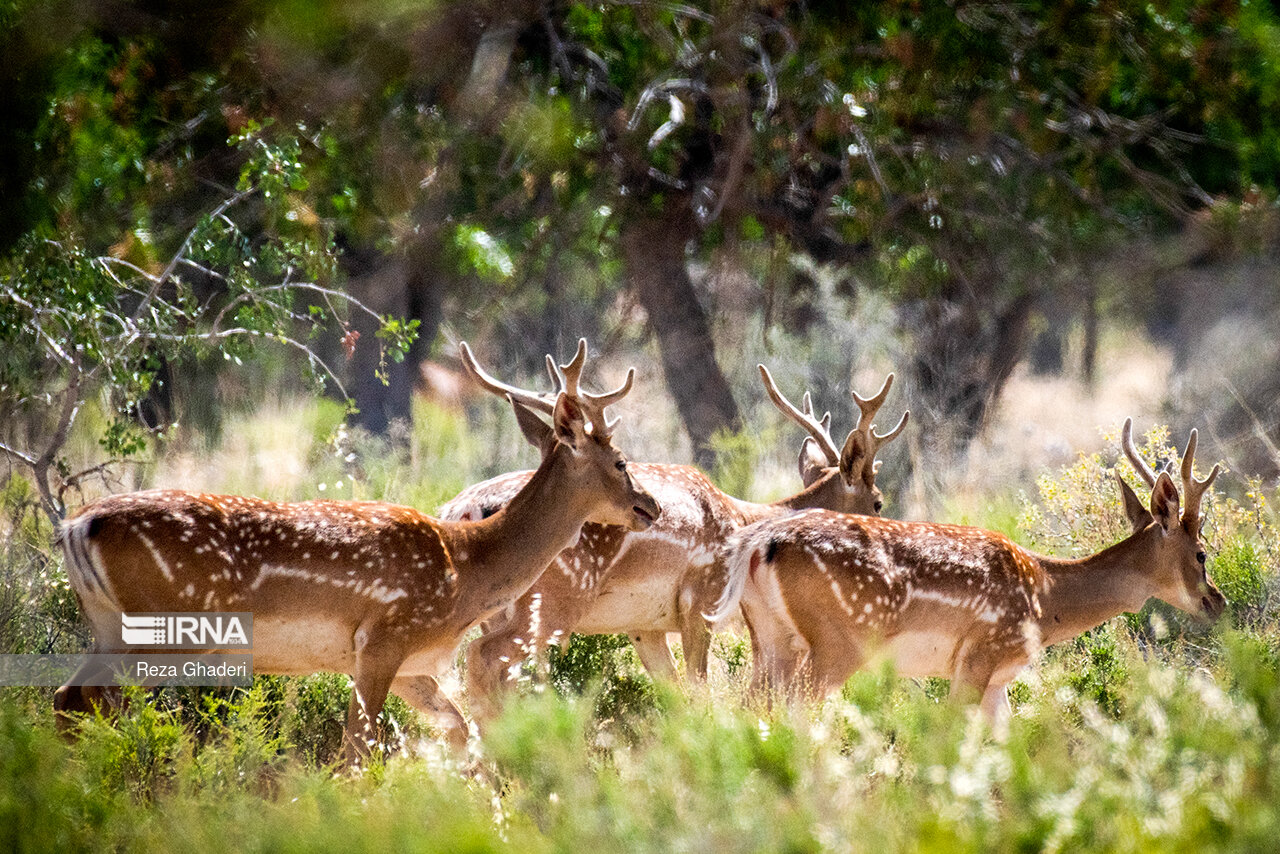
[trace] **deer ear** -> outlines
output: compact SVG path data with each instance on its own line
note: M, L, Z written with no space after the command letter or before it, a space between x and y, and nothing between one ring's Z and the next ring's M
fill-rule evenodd
M1177 490L1167 472L1163 470L1158 477L1153 488L1150 511L1155 521L1159 523L1167 534L1179 520L1179 496Z
M1153 522L1153 517L1118 471L1115 473L1121 492L1126 516L1130 522L1134 533L1140 532Z
M546 453L554 439L552 429L530 409L518 401L509 396L521 431L527 440L542 453Z
M861 474L868 452L863 435L855 430L848 435L840 456L839 467L846 480L851 483Z
M558 395L553 412L553 421L555 436L558 440L576 449L580 447L585 436L585 415L580 405L566 393L562 392Z
M826 455L811 437L805 437L801 447L798 462L798 467L803 485L807 488L821 478L828 465Z

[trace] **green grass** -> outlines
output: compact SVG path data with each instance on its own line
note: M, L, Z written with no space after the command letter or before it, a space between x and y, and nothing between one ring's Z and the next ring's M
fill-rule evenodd
M0 846L6 850L170 850L209 845L221 850L716 851L1265 850L1280 827L1280 690L1273 651L1241 634L1221 636L1224 653L1208 672L1144 659L1137 647L1119 642L1113 651L1127 677L1114 686L1122 700L1114 709L1093 702L1091 686L1073 687L1069 661L1048 662L1003 739L993 738L975 711L931 698L914 683L875 673L855 676L843 698L816 707L768 712L666 689L657 693L652 713L633 717L633 737L620 739L592 696L564 698L550 692L519 698L485 736L482 775L468 778L438 758L393 757L358 779L339 777L300 758L269 731L260 688L228 698L198 738L171 713L137 701L118 720L89 722L78 743L64 744L52 735L45 715L6 701L0 709Z

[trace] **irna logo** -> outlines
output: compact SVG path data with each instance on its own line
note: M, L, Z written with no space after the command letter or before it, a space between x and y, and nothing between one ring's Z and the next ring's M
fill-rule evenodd
M124 644L132 646L164 647L190 649L251 649L252 613L211 614L191 613L125 614L121 613L121 638Z

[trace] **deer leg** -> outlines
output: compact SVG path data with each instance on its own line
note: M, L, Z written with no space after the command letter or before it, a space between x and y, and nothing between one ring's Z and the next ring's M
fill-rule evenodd
M771 707L779 698L785 702L792 702L803 696L806 688L812 681L812 669L808 650L797 650L789 647L775 648L752 647L755 652L751 691L762 696Z
M471 710L479 725L493 720L500 711L504 696L513 686L520 675L524 662L534 656L540 668L544 666L543 651L550 643L566 643L570 633L560 627L573 625L578 616L576 601L568 609L555 607L561 600L549 600L540 595L525 595L512 606L501 622L492 621L484 626L483 634L467 649L466 688Z
M114 714L123 706L122 691L117 687L67 684L58 688L54 695L53 702L55 717L55 728L61 734L67 737L72 737L80 716L93 714L97 710L105 715Z
M1003 739L1008 732L1009 723L1012 717L1012 708L1007 689L1007 683L1002 683L992 680L987 686L983 694L980 707L983 713L991 724L993 732L998 739Z
M806 679L811 678L810 649L808 642L799 634L793 623L786 619L780 619L768 608L753 608L744 603L742 611L752 641L753 665L751 692L772 704L779 695L785 695L788 701L798 699Z
M560 587L553 595L544 589L528 592L513 604L500 621L496 619L485 625L483 633L468 649L466 685L470 709L478 724L482 725L496 717L500 711L504 694L512 688L521 674L523 663L534 656L539 674L545 674L547 665L544 650L553 644L562 647L569 642L571 632L598 595L598 588L583 590L566 590ZM557 558L547 573L564 569L564 558Z
M349 768L359 765L369 755L376 740L376 721L383 708L396 672L403 661L403 655L383 644L371 642L361 637L367 631L363 628L357 632L353 690L349 706L343 741L343 762Z
M647 632L632 632L629 636L645 668L653 678L671 681L676 679L678 671L664 631L649 631Z
M685 661L685 673L688 680L701 683L707 680L709 653L712 634L710 628L698 614L696 618L686 621L681 630L681 638Z
M767 630L771 623L764 612L754 615L744 606L743 614L748 630L752 648L752 669L749 690L750 695L771 704L777 691L783 687L783 666L779 659L784 653Z
M466 671L466 690L471 709L478 723L485 723L495 718L500 710L503 697L514 680L513 671L517 671L528 654L526 643L516 643L518 636L508 624L490 634L485 634L474 641L468 649Z
M956 701L968 703L977 700L983 713L994 726L999 724L1001 716L1007 717L1003 711L1010 708L1006 690L1007 682L994 680L995 665L980 654L967 654L968 648L961 650L961 655L951 681L949 696Z
M402 677L394 678L390 691L399 696L421 713L427 716L444 731L446 745L456 758L465 758L470 731L468 723L460 710L443 689L436 678L430 676Z
M712 627L702 615L712 611L723 593L727 580L722 566L717 563L709 567L693 571L686 575L677 599L678 613L685 664L685 675L691 681L706 682Z
M72 737L79 715L100 711L104 714L113 714L123 706L122 692L119 686L83 684L88 681L100 681L97 677L105 676L104 665L87 661L80 666L67 683L57 689L54 695L53 704L55 715L55 726L59 733L66 737Z
M866 657L859 645L853 645L849 647L837 648L823 646L811 651L806 670L807 682L800 687L810 692L814 699L821 700L841 689L850 676L864 665Z

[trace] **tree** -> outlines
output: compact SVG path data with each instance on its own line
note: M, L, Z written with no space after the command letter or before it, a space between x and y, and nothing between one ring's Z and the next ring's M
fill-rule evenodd
M426 8L322 2L301 15L294 4L249 2L129 8L136 14L82 18L60 38L75 50L37 52L30 78L59 93L43 127L14 129L10 148L42 140L38 182L52 209L26 214L47 223L77 222L92 255L128 241L173 248L194 213L214 206L242 161L224 141L255 121L265 141L297 136L310 177L296 214L331 229L355 296L379 313L402 312L422 324L411 359L426 357L440 336L483 329L504 363L538 369L533 356L581 333L611 339L636 335L626 306L641 306L696 454L707 465L712 434L737 425L739 411L715 356L720 330L706 284L691 272L713 256L730 256L760 279L760 310L788 336L842 322L845 296L876 288L895 301L926 428L958 448L978 429L1041 319L1063 325L1082 315L1092 330L1113 295L1088 278L1097 257L1137 235L1175 230L1217 196L1239 197L1252 182L1270 188L1278 172L1275 14L1263 5L1228 6L1197 0L1058 4L754 3L725 0L707 6L619 0L602 4L437 4ZM382 362L376 350L357 348L349 379L363 419L375 431L408 414L411 371L390 364L392 383L364 379ZM849 286L827 297L782 257L795 254L836 272ZM18 18L36 26L40 4L24 4Z
M358 341L350 316L373 312L335 286L333 245L325 230L293 226L294 194L305 187L296 144L277 148L248 133L240 141L250 153L236 192L198 220L164 266L110 255L94 256L73 238L54 239L30 233L7 262L0 285L0 415L0 453L31 477L45 513L54 523L65 514L67 492L145 449L151 432L162 434L173 425L162 423L150 431L136 417L140 401L164 375L165 366L185 356L218 355L238 363L265 340L299 351L318 386L331 382L345 400L342 381L307 338L328 323L340 327L349 353ZM100 394L106 394L109 416L99 440L107 460L74 472L63 454L74 423L86 404ZM390 359L401 359L412 337L413 326L391 318L377 318L377 332Z
M1279 53L1270 10L1208 3L1020 5L988 3L769 4L722 2L705 9L656 3L549 7L546 73L554 85L576 95L601 132L600 161L610 164L623 197L615 209L625 236L630 222L669 221L669 232L705 251L729 234L758 233L822 262L849 266L863 285L888 289L901 306L901 326L916 354L910 373L933 428L946 426L955 445L970 439L1026 348L1032 318L1049 301L1095 315L1097 289L1069 274L1085 259L1140 232L1177 227L1218 193L1241 193L1251 180L1275 181L1277 149L1256 142L1277 139L1269 71ZM678 276L668 276L669 304L690 304Z

